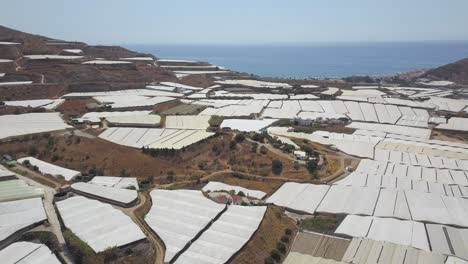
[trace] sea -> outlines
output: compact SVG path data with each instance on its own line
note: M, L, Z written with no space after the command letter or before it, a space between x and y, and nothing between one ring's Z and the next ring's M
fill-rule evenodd
M383 76L436 67L468 57L468 41L438 41L436 42L403 42L381 43L336 43L301 45L123 45L132 50L152 54L159 58L170 59L181 59L203 61L228 68L235 71L250 73L263 77L302 78L328 78L354 76Z

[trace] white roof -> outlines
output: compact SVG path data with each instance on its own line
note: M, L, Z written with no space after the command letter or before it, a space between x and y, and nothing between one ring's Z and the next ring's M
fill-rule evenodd
M186 63L198 63L195 61L190 60L186 60L170 59L158 59L158 62L163 62L161 63L167 62L171 62Z
M98 97L106 101L112 102L112 100L118 100L122 102L129 101L134 101L144 99L146 98L141 97L135 97L137 96L154 97L158 97L162 98L167 97L182 97L185 95L178 93L148 89L132 89L128 90L109 91L97 92L80 92L65 94L62 98L83 98Z
M71 184L71 188L82 193L102 198L120 203L126 205L130 204L138 199L138 194L136 190L132 190L119 188L109 187L105 186L81 182Z
M13 180L0 181L0 202L11 201L38 197L42 197L44 193L43 189L34 187L29 185L22 180L15 179ZM7 173L6 175L9 176L14 175L14 174ZM2 175L3 170L1 170L0 175Z
M222 128L231 128L232 130L236 130L250 132L257 132L271 125L278 120L276 119L266 119L258 120L238 119L224 119L220 126Z
M153 58L151 57L128 57L126 58L120 58L120 60L135 61L153 61Z
M155 231L165 244L166 250L164 261L168 262L181 250L199 234L199 232L207 226L225 207L225 205L218 204L204 197L200 191L182 190L154 190L151 192L152 208L145 217L145 220L151 228Z
M27 100L9 101L4 101L5 105L12 106L30 107L34 108L48 105L54 102L54 100L46 99L39 99L35 100Z
M127 189L130 187L134 187L137 191L139 188L137 178L133 177L124 177L104 176L94 176L92 180L87 183L117 188Z
M2 41L1 40L0 45L19 45L22 43L12 42Z
M227 211L222 214L220 218L215 221L197 240L191 244L189 248L180 255L174 263L178 264L189 263L210 264L215 263L224 264L247 243L253 235L259 226L262 220L267 207L265 206L256 206L250 207L233 205L228 207Z
M33 157L26 157L18 159L18 162L23 163L24 163L27 159L32 166L37 166L39 171L43 174L49 174L53 176L62 176L68 181L72 180L75 177L81 174L81 172L65 168L49 163L43 161L35 158Z
M146 147L158 149L166 148L171 149L181 149L185 147L214 135L214 133L208 132L201 130L172 129L156 128L143 128L121 127L114 127L109 128L99 135L99 137L117 144L138 148Z
M335 87L328 87L327 90L326 90L322 92L321 93L321 94L326 95L333 95L340 91L340 89Z
M205 89L206 88L191 86L178 83L170 82L160 82L161 85L177 88L181 88L191 90L200 90L200 91Z
M311 89L320 88L320 86L314 85L301 85L301 87L307 89Z
M0 139L31 134L40 133L63 130L67 129L72 127L66 124L61 118L59 113L28 113L30 114L10 115L6 115L0 116L0 124L6 124L1 126L0 127Z
M267 203L272 203L276 205L288 208L295 210L313 214L329 190L330 186L326 185L298 184L300 183L287 182L282 185L275 193L266 200Z
M89 112L84 114L81 118L85 120L87 120L91 122L100 122L100 118L105 118L121 116L135 116L148 115L153 111L149 110L144 110L146 111L126 111L102 112Z
M317 209L318 212L341 214L372 215L374 211L380 191L380 188L362 187L354 187L337 185L333 185L324 197Z
M30 81L15 81L11 82L0 82L0 86L19 85L24 85L31 84L34 82Z
M117 116L107 117L106 119L109 123L113 124L124 125L145 125L156 126L160 124L161 119L159 115L152 114L150 115L139 115Z
M235 80L230 80L216 81L215 83L221 84L232 85L241 85L259 88L280 88L282 87L287 88L291 88L292 86L286 83L280 83L263 81L253 80L239 80L233 79Z
M468 131L468 118L452 117L449 119L447 124L439 124L436 128L440 129L453 130L464 131Z
M42 201L42 198L32 198L26 199L0 203L0 241L2 241L18 231L31 226L36 223L42 222L47 219L47 215L46 215Z
M14 60L6 59L0 59L0 63L4 63L11 62Z
M78 54L82 53L84 52L80 49L64 49L62 50L66 52Z
M181 129L190 129L205 130L210 126L209 121L211 118L211 116L204 116L182 115L176 115L174 116L166 116L165 125L166 128Z
M206 192L211 191L211 192L218 191L228 191L228 192L232 190L237 194L239 192L243 192L246 196L251 197L257 198L258 199L262 199L266 194L267 193L261 191L248 189L243 187L230 185L221 182L217 182L211 181L209 183L205 185L202 189L202 191Z
M101 252L111 247L120 247L140 240L145 239L145 235L135 223L126 215L121 211L112 207L111 205L107 204L80 196L76 196L55 203L65 226L68 228L82 240L86 243L97 253Z
M396 125L382 124L368 123L358 122L354 122L347 126L356 129L360 129L365 130L382 132L394 134L404 135L414 137L429 139L431 134L431 130L423 128L411 127Z
M86 64L101 65L101 64L104 65L121 64L130 64L133 62L125 61L118 60L120 61L106 60L90 60L92 61L87 61L82 63L82 64Z
M27 55L23 57L30 59L31 60L70 60L83 58L83 56L76 56L58 55Z
M62 264L46 245L23 241L12 244L0 251L0 258L4 264L26 263L43 264Z

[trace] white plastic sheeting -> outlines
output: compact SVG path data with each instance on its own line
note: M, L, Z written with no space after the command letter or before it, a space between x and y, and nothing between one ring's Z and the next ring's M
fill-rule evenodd
M354 237L368 238L374 240L381 241L385 241L400 245L410 246L428 251L429 251L429 243L426 234L424 224L412 221L405 221L389 218L384 218L349 215L343 220L343 221L334 233L348 235Z
M138 148L147 147L157 149L161 149L165 148L170 149L180 149L205 139L215 134L215 133L208 132L201 130L170 129L148 128L117 127L116 127L109 128L99 135L100 138L122 145Z
M137 190L139 189L137 178L133 177L124 177L104 176L96 176L88 183L104 186L126 189L133 187Z
M34 187L29 185L22 180L8 180L4 181L0 181L0 202L11 201L25 199L29 198L42 197L44 193L43 189Z
M2 241L18 231L43 221L47 219L47 216L41 198L32 198L30 199L26 199L14 201L0 203L0 241Z
M248 242L259 226L262 220L267 207L265 206L258 206L250 207L233 205L228 207L227 211L222 214L220 218L215 221L196 241L192 243L188 249L181 254L174 263L179 264L221 264L225 263Z
M73 179L75 177L81 174L81 172L65 168L49 163L43 161L35 158L33 157L26 157L18 159L18 162L23 163L24 163L27 159L32 166L37 166L39 171L43 174L49 174L53 176L60 176L64 177L65 180L69 181Z
M202 189L202 191L206 192L211 191L211 192L218 191L235 191L236 195L239 192L243 192L246 196L251 197L257 198L258 199L262 199L266 194L267 193L261 191L248 189L243 187L230 185L220 182L216 182L210 181L209 183L205 185Z
M325 213L344 214L367 215L373 215L374 210L379 196L380 190L379 188L362 187L352 187L348 186L334 185L329 190L321 202L316 211Z
M46 245L29 242L21 241L12 244L0 251L0 258L3 264L18 264L22 263L47 264L62 264Z
M146 216L145 220L148 224L158 235L166 245L165 262L169 261L204 229L208 226L209 223L223 211L225 205L218 204L204 197L200 191L182 190L168 191L170 190L155 190L151 192L151 197L153 204L151 209Z
M439 124L436 128L440 129L451 130L464 131L468 131L468 118L465 118L453 117L448 120L447 124Z
M80 59L84 57L82 56L76 56L58 55L26 55L25 58L32 60L69 60Z
M72 189L82 193L85 195L87 194L92 196L97 197L116 202L121 204L128 205L132 203L138 199L138 194L136 190L133 190L103 186L89 183L79 182L71 185Z
M441 225L427 224L426 226L428 238L431 243L432 251L437 252L443 254L456 256L465 260L468 260L468 229L464 229L446 226Z
M329 190L330 186L326 185L322 185L302 184L291 182L287 182L282 185L275 193L266 200L267 203L270 203L295 210L313 214Z
M152 115L142 115L130 116L132 115L124 116L117 116L107 117L106 119L109 123L110 125L119 126L138 126L153 127L158 126L160 125L161 117L158 115L150 114Z
M0 124L2 124L0 127L0 139L31 134L48 132L64 130L72 127L66 124L61 118L59 113L28 113L30 114L10 115L6 115L0 116Z
M254 80L236 80L232 79L234 80L228 80L218 81L214 82L218 84L229 85L240 85L258 88L291 88L292 86L286 83L279 83L262 81Z
M89 112L85 114L81 117L83 120L88 121L94 123L100 122L102 118L106 119L110 117L130 116L134 116L149 115L152 111L148 110L146 111L125 111L121 112L117 111L111 112Z
M54 100L46 99L39 99L35 100L27 100L9 101L4 101L5 105L11 106L30 107L34 108L39 107L45 106L50 104L54 102Z
M411 127L396 125L380 124L370 123L354 122L347 126L356 129L360 129L365 130L383 132L393 134L397 134L420 138L429 139L431 134L431 130L430 129Z
M248 116L260 114L269 101L267 100L201 100L192 102L193 104L211 106L203 110L199 115L218 116L226 116L235 117Z
M204 116L182 115L176 115L174 116L166 116L165 125L166 128L181 129L192 129L205 130L210 126L209 121L211 118L211 116Z
M257 132L271 125L278 120L276 119L268 119L258 120L238 119L224 119L220 126L222 128L229 128L233 130L236 130L248 132Z
M109 248L123 246L140 240L145 239L145 235L131 219L121 211L112 207L111 205L107 204L80 196L76 196L55 203L65 226L68 228L82 240L86 243L97 253L101 252Z
M342 260L348 263L362 264L369 263L392 264L405 264L413 263L442 264L445 262L446 256L436 253L396 244L389 242L358 238L354 238L343 256Z
M114 97L123 96L125 97L121 97L121 100L126 100L130 101L132 98L132 96L160 97L164 98L169 97L183 97L184 95L180 93L176 93L149 89L132 89L128 90L107 91L97 92L78 92L65 94L62 98L89 98L94 97L113 96ZM106 99L109 101L113 99L110 97Z

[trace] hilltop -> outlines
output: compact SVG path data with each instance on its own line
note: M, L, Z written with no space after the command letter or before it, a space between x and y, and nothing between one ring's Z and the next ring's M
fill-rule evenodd
M460 84L468 85L468 58L466 58L461 60L433 69L428 70L422 77L433 79L445 80Z

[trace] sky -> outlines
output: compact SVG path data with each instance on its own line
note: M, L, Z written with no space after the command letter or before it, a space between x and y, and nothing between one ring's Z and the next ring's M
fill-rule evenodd
M5 0L1 5L0 24L7 27L60 39L81 41L93 44L131 44L214 45L299 44L338 42L428 41L468 40L468 0L263 0L235 0L231 1L213 0L67 0Z

